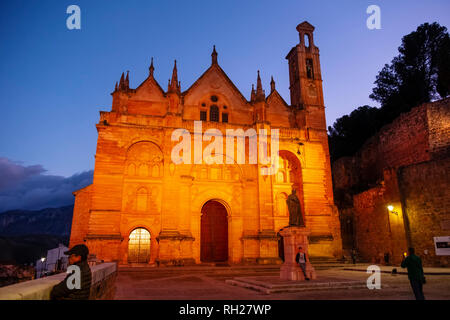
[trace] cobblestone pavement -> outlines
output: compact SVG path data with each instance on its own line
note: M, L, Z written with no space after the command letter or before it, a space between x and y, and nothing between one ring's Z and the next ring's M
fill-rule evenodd
M381 289L370 290L366 288L342 289L332 289L312 291L272 293L268 295L257 291L227 284L225 280L237 277L263 277L279 275L278 266L269 266L268 267L226 268L217 267L197 268L120 268L116 283L116 294L115 299L158 300L177 300L181 299L196 300L264 300L278 299L285 300L315 300L319 299L356 300L375 300L379 299L398 300L410 300L414 299L407 276L403 274L393 275L381 272ZM448 275L427 275L427 282L424 286L424 295L428 299L450 300L450 274ZM369 274L359 271L351 271L336 267L331 269L317 270L318 279L330 278L342 280L353 280L366 281Z

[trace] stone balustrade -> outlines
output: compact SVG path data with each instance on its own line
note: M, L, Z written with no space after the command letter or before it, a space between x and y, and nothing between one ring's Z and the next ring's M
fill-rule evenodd
M66 273L62 273L55 275L46 277L35 280L28 281L0 288L0 300L49 300L51 289L66 277ZM104 263L93 266L91 266L92 280L90 299L94 300L103 299L113 299L115 292L115 281L117 274L117 264L112 262L113 263Z

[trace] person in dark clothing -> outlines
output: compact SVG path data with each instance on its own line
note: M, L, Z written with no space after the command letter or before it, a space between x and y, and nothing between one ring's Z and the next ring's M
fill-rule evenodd
M298 247L298 252L296 256L296 261L299 265L303 272L304 276L306 280L311 280L307 277L306 272L306 267L307 257L306 253L303 252L302 247Z
M77 245L68 251L64 252L64 254L69 256L69 265L78 267L80 271L80 275L79 288L74 287L73 283L71 283L76 272L68 274L65 279L53 287L50 296L50 300L85 300L89 299L92 276L90 268L87 262L87 259L89 252L88 248L83 244Z
M356 264L357 252L355 248L353 248L351 252L351 257L353 265L354 264Z
M410 281L411 286L415 296L416 300L425 300L423 292L423 284L425 283L425 279L421 260L415 253L414 248L408 248L408 256L403 258L401 265L402 268L407 268L408 273L408 277Z

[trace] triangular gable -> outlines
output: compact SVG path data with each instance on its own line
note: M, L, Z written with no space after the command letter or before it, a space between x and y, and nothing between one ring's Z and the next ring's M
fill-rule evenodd
M288 108L289 108L289 106L282 97L277 91L276 89L271 93L270 93L268 97L267 96L266 101L270 108L271 105L282 105Z
M181 94L184 96L188 95L191 92L203 82L203 80L213 73L217 73L219 76L223 78L226 83L230 86L232 92L234 92L243 102L244 103L248 103L248 101L234 84L223 70L218 64L213 64L185 91Z
M297 26L297 29L302 29L310 31L314 31L315 29L316 28L307 21L305 21L301 23Z
M160 100L165 98L165 93L164 91L159 84L153 77L150 76L140 84L135 90L135 95L133 95L133 99L142 100Z

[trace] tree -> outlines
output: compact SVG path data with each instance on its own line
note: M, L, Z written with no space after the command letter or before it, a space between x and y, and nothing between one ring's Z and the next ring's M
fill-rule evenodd
M390 64L386 64L376 77L375 86L370 98L381 103L381 108L365 106L358 108L350 114L337 119L333 126L328 128L331 161L333 161L343 156L351 156L362 146L364 142L378 131L384 125L390 122L403 112L407 112L416 106L440 98L446 98L450 93L450 39L446 28L435 22L431 24L426 23L419 26L417 30L403 37L398 56L394 57Z
M377 132L377 131L380 126L380 112L378 108L373 107L367 106L362 106L353 111L350 115L346 115L336 120L332 127L328 127L329 134L330 156L332 161L333 161L343 156L349 156L355 153L368 138Z
M402 44L399 48L399 55L393 59L390 65L385 65L378 75L370 98L379 102L388 122L403 112L407 112L412 108L421 104L440 98L444 98L449 95L450 87L450 40L447 28L435 23L430 24L426 23L419 26L417 30L403 37Z

